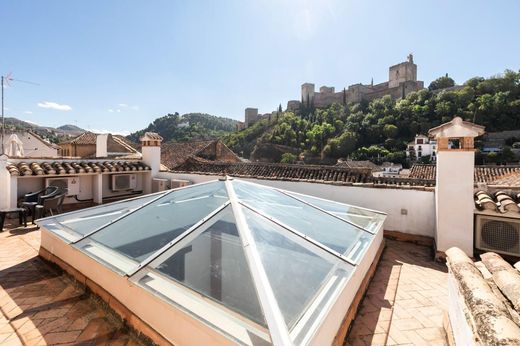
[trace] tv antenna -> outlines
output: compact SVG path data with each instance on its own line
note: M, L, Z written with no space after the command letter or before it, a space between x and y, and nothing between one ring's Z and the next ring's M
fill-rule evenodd
M1 140L1 154L5 153L4 147L5 127L4 103L4 89L5 85L10 86L10 81L14 81L39 86L40 84L34 82L16 79L12 78L12 74L10 73L5 76L1 75L1 119L2 123Z

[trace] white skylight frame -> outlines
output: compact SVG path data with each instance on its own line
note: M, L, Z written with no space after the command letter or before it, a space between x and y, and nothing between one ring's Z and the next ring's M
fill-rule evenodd
M319 328L331 306L338 298L340 293L344 290L358 263L351 258L332 249L320 242L286 225L281 221L270 216L236 196L232 178L227 178L224 183L228 200L176 237L141 261L133 261L124 271L81 249L83 253L123 276L138 286L148 289L138 281L150 273L168 279L165 275L154 270L150 265L170 253L175 253L181 244L188 242L209 228L224 210L231 208L253 282L272 343L278 345L292 345L297 339L306 344L313 336L315 331ZM286 236L298 245L334 264L328 275L303 311L296 323L289 330L270 283L258 251L256 242L245 218L243 207L287 231ZM375 239L375 233L292 195L293 193L281 189L260 185L264 189L271 189L297 201L312 207L323 213L352 226L361 233L371 234L370 243L365 247L364 252ZM157 193L157 197L96 229L71 244L83 243L92 235L175 191L182 189L188 189L194 185L165 192ZM229 337L233 337L233 332L226 331L226 326L215 326L215 319L211 322L196 314L187 307L177 303L172 298L167 300L213 328L217 327ZM347 276L338 277L341 282L335 286L332 292L328 290L327 285L334 285L332 278L340 267L350 268ZM171 283L182 288L178 291L191 296L191 299L201 298L201 294L182 283ZM229 314L228 308L222 304L213 303L212 311L218 311ZM120 253L107 247L107 251L112 251L116 257L125 257ZM384 216L386 214L363 208L352 206L361 209ZM321 305L317 320L313 315ZM243 180L238 180L242 183L257 185ZM217 180L212 180L202 184L210 184ZM151 293L164 300L163 296ZM308 327L309 317L313 319ZM230 324L233 319L231 311ZM47 217L44 221L54 217ZM235 323L235 330L239 324ZM204 300L211 299L207 296ZM249 321L248 317L242 316Z

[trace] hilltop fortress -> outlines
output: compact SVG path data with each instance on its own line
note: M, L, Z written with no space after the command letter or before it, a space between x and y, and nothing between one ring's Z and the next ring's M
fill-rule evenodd
M417 66L413 60L413 55L409 54L406 61L389 67L389 77L388 81L374 85L373 82L367 85L360 83L351 85L341 91L336 92L334 87L321 86L319 92L315 91L315 85L312 83L304 83L301 87L301 100L291 100L287 102L287 111L296 111L303 107L311 107L324 108L334 103L345 104L355 102L359 102L364 100L368 101L388 95L395 99L404 97L410 93L424 88L424 81L417 81ZM259 120L268 117L269 113L262 115L258 115L258 109L254 108L246 108L245 113L245 121L240 127L247 127Z
M424 81L417 81L417 66L413 61L413 55L409 54L406 61L389 67L389 81L374 85L373 83L366 85L360 83L352 85L336 93L334 87L321 86L319 92L315 92L315 85L311 83L304 83L301 87L301 101L295 100L288 101L287 109L291 111L297 110L301 107L308 107L312 106L320 108L329 106L333 103L343 103L343 104L365 100L369 101L373 99L389 95L394 98L402 98L412 92L420 90L424 88Z

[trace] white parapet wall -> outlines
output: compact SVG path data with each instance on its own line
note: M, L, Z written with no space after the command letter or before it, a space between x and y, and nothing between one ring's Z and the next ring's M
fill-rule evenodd
M435 202L434 191L430 190L408 189L398 187L392 188L384 188L349 186L329 184L276 180L252 179L243 179L265 185L336 201L376 210L384 212L388 214L384 227L385 230L396 231L410 234L434 237L435 227ZM167 172L159 172L157 178L189 180L193 183L199 183L220 178L215 175L186 174Z

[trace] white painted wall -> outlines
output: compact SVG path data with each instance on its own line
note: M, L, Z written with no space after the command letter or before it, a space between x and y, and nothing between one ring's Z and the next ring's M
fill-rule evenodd
M6 190L5 195L11 197L4 197L0 196L0 203L4 199L8 200L8 207L15 207L18 199L23 197L26 193L38 191L45 187L45 178L69 177L68 176L78 177L79 181L80 191L77 197L80 200L89 200L94 199L94 203L102 203L102 198L129 194L130 192L123 191L121 192L115 192L110 190L110 179L113 174L135 174L137 180L136 191L142 191L147 180L150 180L149 171L115 172L117 173L69 175L29 176L15 176L11 177L6 169L1 170L1 172L7 172L7 175L10 180L12 194ZM64 201L64 204L74 203L78 203L78 200L72 196L67 196ZM0 183L2 190L9 185Z
M10 206L11 195L11 191L10 187L11 177L10 173L6 170L7 162L7 156L3 155L0 155L0 209L9 208Z
M346 186L327 184L275 180L243 179L256 183L314 196L376 210L384 212L388 214L384 227L385 230L390 230L413 234L433 237L435 228L435 199L433 191L425 191L397 188L377 188ZM211 175L183 174L166 172L160 172L157 177L167 179L184 179L196 183L217 179L219 176ZM401 214L402 209L407 214Z
M473 198L474 182L474 151L439 151L437 155L436 200L436 220L437 226L435 234L437 251L445 251L454 246L458 247L471 257L473 256L473 222L474 202Z
M101 158L107 157L108 156L107 147L108 134L98 134L96 138L96 157Z

